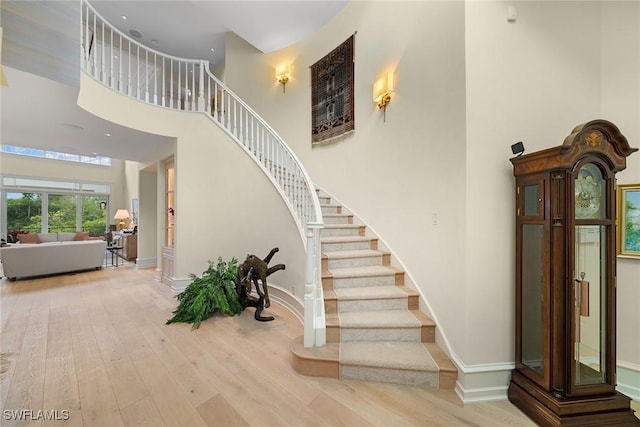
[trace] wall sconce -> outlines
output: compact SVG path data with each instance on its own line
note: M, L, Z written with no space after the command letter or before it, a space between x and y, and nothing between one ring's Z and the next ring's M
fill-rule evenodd
M386 122L386 108L391 99L391 94L393 91L393 72L388 72L386 76L382 77L374 83L373 88L373 99L377 104L379 108L383 109L384 119Z
M290 76L290 65L288 64L284 64L279 66L276 68L276 78L279 83L282 84L283 88L283 94L285 91L285 86L286 84L289 80Z

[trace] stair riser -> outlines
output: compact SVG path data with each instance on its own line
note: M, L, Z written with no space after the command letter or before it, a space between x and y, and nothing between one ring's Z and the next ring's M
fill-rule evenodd
M321 204L330 204L331 202L331 198L327 196L318 196L319 202Z
M350 328L342 326L340 337L342 342L374 342L378 341L395 342L421 342L421 331L420 327L406 328Z
M321 206L321 212L324 214L328 214L335 213L333 214L340 213L341 213L341 206Z
M352 224L352 220L351 217L347 216L325 216L324 215L323 220L325 224Z
M364 257L351 258L333 259L328 259L327 269L348 268L356 267L375 266L379 266L383 265L383 258L381 254L380 256Z
M358 236L362 235L360 228L323 228L321 231L321 237L340 236Z
M386 276L360 277L354 278L333 278L333 285L334 289L338 289L356 287L379 286L395 286L395 275L388 275Z
M406 310L408 306L408 302L407 298L388 298L384 299L360 300L337 300L337 312L369 311L384 310Z
M371 249L375 249L375 248L371 241L358 241L356 242L346 242L326 243L322 243L322 252L342 251L361 250Z
M434 372L397 369L342 365L341 368L341 379L346 380L353 380L401 384L434 390L438 389L438 373Z

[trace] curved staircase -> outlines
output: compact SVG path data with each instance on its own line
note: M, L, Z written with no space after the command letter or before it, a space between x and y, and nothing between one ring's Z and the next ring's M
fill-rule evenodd
M292 344L293 364L295 370L304 375L402 384L433 389L453 389L457 376L456 368L446 355L435 343L435 323L419 309L419 294L404 284L404 271L391 265L391 254L378 249L378 238L367 233L366 226L358 224L357 219L329 197L318 190L325 226L321 233L322 279L325 306L327 344L322 347L304 348L301 338Z

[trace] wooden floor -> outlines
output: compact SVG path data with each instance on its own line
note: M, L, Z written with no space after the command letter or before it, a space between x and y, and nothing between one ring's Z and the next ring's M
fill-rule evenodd
M165 324L177 302L166 286L154 280L154 270L136 270L131 263L124 267L12 282L0 280L2 363L0 385L1 425L104 426L369 426L533 426L532 422L508 401L463 405L452 391L427 391L408 387L300 376L291 368L289 347L292 340L302 334L302 327L292 314L276 303L264 313L276 316L276 321L261 323L254 320L252 310L235 317L216 317L208 320L197 330L191 331L188 324ZM29 421L12 420L21 415ZM55 421L43 420L50 417L59 418Z

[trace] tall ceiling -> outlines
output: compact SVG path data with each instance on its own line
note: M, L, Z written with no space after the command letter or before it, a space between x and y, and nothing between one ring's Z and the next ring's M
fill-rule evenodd
M131 160L142 160L157 148L169 142L166 137L144 133L110 123L91 115L76 105L80 71L79 36L80 4L79 0L40 1L2 0L0 4L0 25L3 29L2 62L9 85L0 90L1 106L1 143L86 155L100 155ZM125 34L139 33L141 37L132 37L150 48L179 57L208 59L213 68L224 61L224 39L227 32L234 32L261 51L266 52L285 47L302 39L323 25L343 8L347 0L235 1L202 0L198 1L129 1L95 0L89 2L104 18Z

